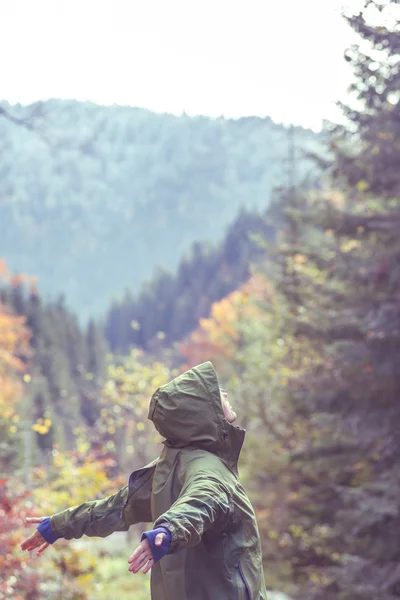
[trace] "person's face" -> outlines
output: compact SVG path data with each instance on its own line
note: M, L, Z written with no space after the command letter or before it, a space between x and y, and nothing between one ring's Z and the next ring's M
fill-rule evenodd
M237 415L233 409L232 408L228 399L228 395L227 392L221 390L220 393L222 406L225 417L228 421L228 422L232 423L237 419Z

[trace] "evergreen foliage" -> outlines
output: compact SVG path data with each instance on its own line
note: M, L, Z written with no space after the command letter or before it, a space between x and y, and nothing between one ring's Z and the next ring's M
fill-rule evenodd
M400 29L390 2L367 1L363 12L349 17L349 21L362 38L359 48L350 54L357 78L354 87L362 104L359 110L347 109L348 127L334 132L346 134L334 139L336 188L305 195L288 190L281 200L284 215L274 267L268 270L282 296L281 305L286 306L281 335L282 343L292 346L292 369L299 351L314 357L309 365L298 365L297 372L288 378L287 417L274 432L290 431L286 466L278 473L267 470L272 480L286 490L286 515L280 522L278 535L272 536L270 560L277 556L279 565L290 563L290 579L297 598L306 600L393 600L400 596L399 539L400 450L398 441L400 378L400 192L397 163L400 146L396 129L400 121L399 88ZM375 56L376 64L372 69L370 55ZM281 450L285 449L285 437L281 436ZM377 58L378 51L382 54L380 63Z
M332 144L335 154L335 172L338 177L344 178L353 186L379 196L400 196L400 175L399 171L400 157L400 126L398 105L400 98L400 51L399 22L394 3L387 0L371 0L365 2L365 10L358 14L349 14L346 19L350 25L361 37L360 43L350 48L346 54L346 60L352 65L356 78L352 86L353 98L351 105L341 105L345 115L351 124L336 128Z
M32 356L28 370L32 373L30 385L26 392L29 396L32 406L30 417L36 428L38 446L43 450L51 448L54 440L63 445L71 446L74 438L74 429L82 424L93 425L99 413L97 398L105 373L106 343L100 327L91 320L86 329L81 328L75 316L66 307L62 297L52 302L43 302L34 288L29 293L23 284L4 286L0 291L2 302L9 306L16 315L25 316L26 325L30 332L30 345L32 349Z
M159 268L137 297L127 293L123 300L114 302L107 315L105 331L108 342L113 351L124 352L131 346L138 346L145 349L152 349L152 342L157 340L168 345L183 338L195 328L200 318L208 316L212 303L219 300L230 293L248 279L252 263L257 261L265 252L260 245L260 239L273 238L273 227L267 224L264 216L258 213L243 210L229 228L222 242L217 245L196 243L192 246L190 254L181 261L175 276Z

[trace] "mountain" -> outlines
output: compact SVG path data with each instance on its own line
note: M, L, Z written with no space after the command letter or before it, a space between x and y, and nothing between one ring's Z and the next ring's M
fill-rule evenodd
M156 266L173 270L194 241L218 241L242 208L263 209L268 205L272 189L288 182L289 130L268 118L216 119L153 113L145 109L117 106L105 107L86 102L51 100L32 107L11 106L4 102L0 106L15 117L21 119L34 110L37 130L31 131L0 117L0 254L14 271L37 275L40 293L54 298L60 293L65 294L69 305L83 319L103 313L113 297L121 297L127 287L137 289L145 278L150 276ZM296 146L313 152L322 149L322 136L298 127L291 130ZM303 177L314 168L309 160L300 157L296 163L297 177Z

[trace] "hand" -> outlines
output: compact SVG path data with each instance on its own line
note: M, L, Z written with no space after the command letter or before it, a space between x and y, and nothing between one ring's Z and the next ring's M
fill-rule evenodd
M31 536L22 542L20 546L23 551L25 550L30 551L37 549L37 555L40 556L49 545L37 529ZM29 523L41 523L46 517L29 517L25 519Z
M145 574L151 569L154 564L154 560L151 552L150 545L146 537L139 545L127 561L130 563L128 570L134 573L138 573L143 568L143 574ZM161 546L166 535L165 533L159 533L155 539L155 546Z

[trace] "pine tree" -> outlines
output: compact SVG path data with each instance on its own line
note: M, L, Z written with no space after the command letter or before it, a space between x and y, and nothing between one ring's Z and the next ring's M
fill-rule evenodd
M100 414L99 393L106 374L106 360L107 348L103 334L99 325L90 319L86 332L86 348L85 350L86 362L82 367L80 373L81 375L78 393L80 400L80 411L85 421L86 425L93 426Z
M86 365L87 371L100 381L105 377L105 364L107 349L103 334L102 334L100 326L92 320L90 320L88 325L86 334L87 352L87 363Z
M344 153L342 140L336 150L337 188L306 195L301 207L289 203L288 234L278 251L278 286L291 306L283 330L294 332L295 338L308 340L318 357L313 366L289 379L292 413L308 425L308 435L294 430L288 465L280 474L279 482L289 481L288 506L291 523L277 538L276 554L291 564L297 598L312 600L393 600L400 597L399 539L400 451L398 439L400 380L400 194L398 173L393 162L399 150L396 133L400 118L400 106L392 100L398 95L400 34L398 26L392 19L392 27L369 23L370 16L390 8L389 3L367 2L363 13L348 20L366 41L375 43L386 56L386 61L371 71L370 59L360 52L351 54L357 79L355 85L363 105L358 111L346 110L351 121L345 134L354 141Z
M360 35L360 43L350 48L346 54L346 60L352 65L356 78L351 88L353 95L352 105L341 105L350 124L335 128L336 135L333 139L333 147L335 151L335 172L338 177L345 178L352 186L356 186L363 192L366 188L372 194L388 197L400 195L400 175L398 166L400 162L400 59L400 44L399 21L396 17L396 3L389 0L366 0L364 10L357 14L347 15L348 24Z
M82 424L82 415L86 424L93 425L99 411L97 399L102 380L105 374L106 343L100 326L91 321L86 332L81 329L75 316L67 308L63 296L52 302L44 303L33 288L28 294L22 278L13 278L15 285L2 287L1 296L14 312L26 318L26 323L31 333L30 342L33 353L31 362L32 378L30 403L37 445L42 450L47 450L55 440L62 447L73 447L75 439L74 429Z

